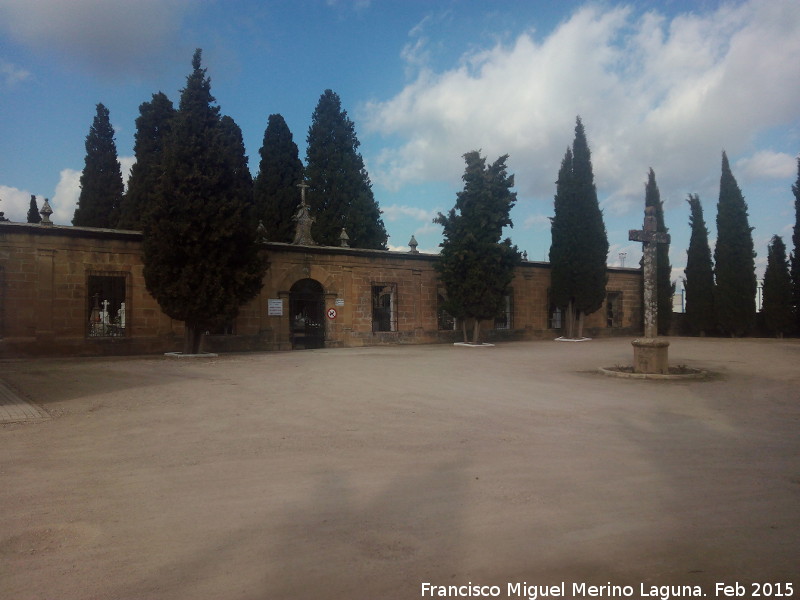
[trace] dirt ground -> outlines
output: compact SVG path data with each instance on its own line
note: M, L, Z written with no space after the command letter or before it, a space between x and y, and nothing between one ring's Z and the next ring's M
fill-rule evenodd
M663 598L649 586L697 585L709 598L724 597L715 584L741 584L747 598L756 596L752 583L793 585L793 597L800 597L800 340L730 340L674 338L669 362L713 371L705 381L648 381L611 378L594 373L597 367L631 364L630 339L614 339L575 344L547 341L503 344L493 348L405 346L230 355L198 359L151 357L0 361L0 379L51 415L48 420L0 426L0 598L12 600L169 599L257 600L290 598L407 599L422 597L422 582L446 586L497 585L500 598L531 597L512 585L564 584L567 597L589 597L572 591L574 583L632 585L633 597ZM460 588L480 598L482 590Z

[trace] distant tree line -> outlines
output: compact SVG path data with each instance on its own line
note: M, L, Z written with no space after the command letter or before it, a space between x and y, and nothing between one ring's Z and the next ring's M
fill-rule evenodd
M719 198L717 206L717 239L712 260L707 229L699 196L689 194L691 239L687 253L684 283L686 295L685 315L690 332L696 335L719 334L733 336L745 335L755 330L758 322L756 306L757 281L755 273L755 253L745 200L731 170L727 155L723 151ZM787 258L786 247L780 236L773 236L768 247L766 269L762 289L761 328L776 336L800 332L800 177L800 159L798 159L798 181L791 187L795 197L796 222L793 236L794 252Z
M353 247L385 249L388 237L359 148L354 126L333 90L325 90L317 103L308 132L305 167L287 124L280 114L268 115L256 178L251 178L240 130L231 117L219 115L197 50L178 110L161 91L142 104L136 122L135 159L125 190L107 107L99 103L86 142L85 166L81 176L81 192L72 223L77 226L136 229L145 231L145 259L152 264L184 254L175 264L183 267L169 276L146 267L157 300L159 286L170 288L161 307L189 303L189 296L210 307L206 316L189 317L176 309L164 310L175 318L194 322L198 331L235 314L234 307L256 292L246 285L218 305L191 292L198 283L186 283L182 302L174 289L191 261L232 261L255 277L250 248L231 238L231 231L248 231L243 239L253 242L257 223L268 240L291 243L302 182L308 186L308 203L315 220L312 235L318 244L337 245L343 228ZM448 288L448 308L453 315L480 320L499 308L518 254L509 240L500 241L503 226L512 226L509 212L514 203L513 175L507 175L504 156L488 167L478 151L465 154L464 190L459 192L455 208L434 220L443 226L441 278ZM723 151L717 217L717 239L712 258L701 202L697 194L689 194L691 236L685 272L686 322L692 334L746 335L757 325L755 255L746 204ZM558 174L551 227L551 304L565 309L565 336L581 338L584 318L602 307L606 296L608 240L594 182L591 155L582 120L577 117L573 145L567 148ZM794 228L792 253L787 257L782 238L774 236L770 242L763 291L762 324L777 336L800 330L800 162L798 158L798 181L793 187L797 223ZM657 256L658 321L660 335L669 332L674 290L668 246L659 246ZM652 168L645 184L645 207L655 207L658 230L666 233L663 205ZM29 223L40 218L32 196ZM220 250L220 238L228 235L229 250ZM184 248L197 240L195 255Z
M299 160L297 147L282 116L270 114L261 152L260 169L254 181L249 170L241 130L230 116L220 114L198 48L177 109L161 91L142 104L137 118L134 151L136 160L125 191L108 109L100 103L86 141L86 154L79 199L72 221L75 226L142 230L145 285L167 315L185 323L184 353L198 353L203 334L235 319L240 306L259 293L266 264L257 244L257 235L275 242L291 242L294 227L292 219L300 202L299 183L308 185L310 210L316 218L316 243L335 245L344 227L352 247L385 249L388 239L361 155L354 127L336 94L327 89L319 99L309 131L306 169Z
M264 224L268 241L291 242L294 230L293 217L300 202L299 183L308 184L308 202L315 220L314 236L316 243L337 246L342 228L346 229L351 247L385 249L388 237L360 152L354 124L342 107L340 97L331 90L324 90L314 111L307 139L306 167L299 159L298 148L284 119L280 114L269 115L260 153L259 170L254 180L241 181L252 208L251 216ZM134 152L136 158L125 191L108 109L101 103L97 105L95 118L86 139L85 165L81 177L81 192L72 221L73 225L105 228L142 229L150 206L164 182L162 175L166 148L177 143L173 130L180 113L165 94L157 92L149 102L141 103L136 125ZM221 116L218 124L229 143L223 145L228 151L235 150L242 133L231 117ZM239 171L244 176L247 167L247 157L243 155ZM199 138L183 140L188 144L199 143Z

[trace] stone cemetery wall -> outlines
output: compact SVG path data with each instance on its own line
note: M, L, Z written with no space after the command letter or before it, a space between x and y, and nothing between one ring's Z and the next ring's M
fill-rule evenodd
M136 354L181 350L184 325L167 317L146 290L142 272L141 236L138 232L0 222L0 356ZM260 295L241 309L235 321L207 335L202 348L207 351L284 350L312 347L346 347L403 343L434 343L462 341L461 328L438 309L444 293L434 268L437 256L419 253L268 243L263 245L269 265ZM558 338L559 319L548 301L549 265L525 261L518 268L504 314L483 324L486 341ZM592 337L611 335L639 335L641 331L641 275L639 269L609 269L609 304L586 318L585 335Z
M142 272L141 233L85 228L2 223L0 227L0 265L2 281L0 292L0 356L55 355L91 355L145 353L178 349L182 340L183 326L164 315L155 301L146 291ZM116 315L99 323L101 307L95 315L95 324L90 321L92 313L88 289L90 282L101 286L110 281L117 283L117 293L126 304L127 319L124 330L120 324L112 325ZM98 303L106 299L98 296Z

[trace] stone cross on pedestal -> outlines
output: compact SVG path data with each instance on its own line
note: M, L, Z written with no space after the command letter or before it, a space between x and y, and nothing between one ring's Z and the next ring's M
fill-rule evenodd
M657 252L658 244L670 244L670 235L657 231L657 222L655 214L655 207L646 207L643 230L629 230L629 240L642 242L643 246L644 328L644 339L633 340L634 352L634 372L668 374L668 341L658 339L657 311Z
M313 239L311 233L311 227L315 219L310 214L310 209L305 202L305 191L309 186L304 182L297 185L301 190L301 203L293 219L296 223L296 229L293 244L302 245L317 245Z

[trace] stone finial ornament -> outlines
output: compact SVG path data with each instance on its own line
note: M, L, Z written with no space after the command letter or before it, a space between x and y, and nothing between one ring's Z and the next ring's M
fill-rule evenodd
M411 238L408 243L408 244L410 248L410 253L419 253L417 249L418 245L418 243L416 240L414 235L412 234Z
M39 212L42 218L40 225L45 226L52 226L53 224L51 220L50 221L50 216L53 212L52 208L50 207L48 199L45 200L42 207Z
M344 227L343 226L341 232L339 236L340 242L340 246L343 247L349 247L349 239L350 239Z

